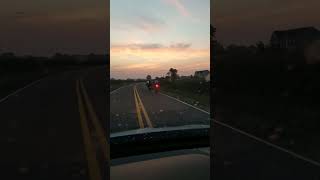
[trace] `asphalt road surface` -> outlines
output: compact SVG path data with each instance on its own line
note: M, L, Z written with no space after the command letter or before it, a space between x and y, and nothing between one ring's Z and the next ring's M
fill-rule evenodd
M110 132L113 133L146 128L158 128L189 125L210 125L210 114L200 111L177 100L160 93L156 93L148 90L144 83L138 83L122 87L110 93Z
M213 145L212 154L213 160L213 179L236 180L240 180L244 179L249 180L307 180L320 180L320 164L304 157L299 156L299 155L273 145L260 139L257 139L251 135L228 126L220 122L216 121L213 125L212 137Z
M108 172L106 167L108 161L106 135L106 126L108 114L107 101L107 96L106 67L98 67L79 71L67 72L49 76L36 82L4 100L0 104L1 125L0 126L0 141L1 145L0 152L0 179L77 179L94 180L104 179Z
M147 90L144 84L139 84L126 86L110 93L110 116L108 112L106 72L105 67L63 73L45 78L14 94L0 103L0 117L1 121L0 130L0 179L103 179L107 176L108 148L106 140L108 117L110 117L110 132L118 132L135 129L190 125L191 124L209 124L209 115L205 113L162 94L156 94ZM223 125L214 123L213 134L213 179L220 179L297 179L316 180L320 179L320 168L315 164L266 144Z
M310 180L320 180L320 164L309 159L280 148L246 133L233 128L218 121L214 121L211 141L213 142L212 157L213 162L212 165L213 170L212 179L223 180L240 180L244 179L249 180L283 180L287 179L294 180L299 180L303 179ZM162 94L156 94L148 90L143 83L126 86L112 92L110 98L111 106L110 117L111 121L110 128L111 133L114 133L128 130L146 128L158 128L172 126L180 126L192 124L208 124L209 116L208 114L186 105L174 99L168 97Z

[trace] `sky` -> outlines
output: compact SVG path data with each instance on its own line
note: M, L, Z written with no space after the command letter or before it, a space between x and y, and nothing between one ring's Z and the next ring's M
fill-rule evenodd
M157 77L165 76L170 68L176 68L179 75L190 75L195 73L193 71L209 69L210 65L210 0L115 0L110 0L110 70L111 78L121 79L132 78L144 78L149 74L153 77Z
M308 26L313 26L320 30L320 13L319 9L320 5L320 0L240 0L214 0L211 5L211 19L217 30L216 36L218 41L222 42L224 45L235 44L250 45L255 43L260 40L268 44L273 30L284 30Z
M209 56L206 50L208 29L207 25L209 9L209 0L111 0L111 27L113 51L112 65L114 73L132 76L120 65L128 63L128 68L139 70L138 66L157 70L161 69L166 70L170 64L175 66L181 74L185 69L187 74L198 68L206 66L204 60ZM2 0L0 8L0 53L10 51L20 55L51 55L57 52L73 54L104 53L109 52L109 31L108 27L109 19L109 12L108 1L102 0L30 0L26 1L16 0ZM320 29L320 0L241 0L214 0L211 4L211 21L217 28L217 39L227 45L232 43L249 45L261 40L268 44L272 31L309 26L313 26ZM186 63L181 63L176 57L184 57ZM137 54L145 53L145 58L136 58ZM182 69L178 69L181 64L187 65ZM124 48L128 52L120 55ZM131 58L124 58L124 54ZM159 63L165 61L165 65ZM158 50L151 53L154 49Z
M99 54L108 52L107 47L109 44L108 33L109 11L108 2L105 0L28 0L24 1L18 0L1 0L0 13L0 53L10 51L20 55L33 55L50 56L57 52L72 54L84 54L95 53Z

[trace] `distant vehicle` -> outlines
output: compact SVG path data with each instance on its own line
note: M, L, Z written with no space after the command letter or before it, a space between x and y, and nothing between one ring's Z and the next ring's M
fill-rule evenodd
M152 90L154 90L155 93L158 93L160 89L160 82L157 80L151 81L153 80L147 80L146 83L147 88L151 91Z
M151 92L152 88L152 81L151 80L147 80L146 85L147 87Z
M153 88L156 94L157 93L158 93L160 89L160 82L157 80L155 80L153 84Z

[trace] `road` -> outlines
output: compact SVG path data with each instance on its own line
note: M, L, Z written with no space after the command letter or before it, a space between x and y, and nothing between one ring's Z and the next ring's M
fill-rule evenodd
M241 179L256 180L282 180L286 179L295 180L305 179L320 180L320 167L317 163L313 161L269 144L261 139L257 139L251 135L233 128L218 121L214 121L211 139L213 145L212 152L212 156L213 179L234 180ZM110 113L110 132L114 133L122 131L152 127L154 128L172 126L178 126L192 124L208 124L209 115L169 97L161 94L155 94L151 92L142 84L132 84L111 92L110 97L111 108ZM142 107L139 105L142 101ZM145 110L147 115L143 114Z
M145 128L157 128L179 126L195 124L208 125L210 124L210 117L208 113L205 113L165 95L159 93L157 94L148 90L144 83L138 83L122 87L110 93L110 132L112 133Z
M107 169L108 155L106 141L106 126L108 114L107 97L108 93L106 78L106 67L100 67L98 68L90 68L79 71L66 72L46 77L12 95L0 103L0 113L1 117L0 134L0 158L1 168L0 179L99 179L104 179L107 175Z
M284 180L288 179L293 180L320 180L320 164L304 157L298 155L257 138L251 135L222 123L218 121L214 121L212 134L211 134L213 146L212 152L213 162L213 179L236 180L240 180L244 179L249 180Z
M156 94L149 92L143 84L138 84L126 86L110 93L110 115L108 110L106 74L105 67L62 73L42 79L6 99L0 103L1 124L0 129L0 141L1 145L0 152L0 179L104 179L107 175L108 149L105 134L151 127L153 128L194 124L209 124L209 115L205 113L162 94ZM320 179L320 167L314 164L262 142L221 124L215 122L212 133L213 149L213 166L215 179L298 179ZM106 130L108 116L110 119L110 131Z

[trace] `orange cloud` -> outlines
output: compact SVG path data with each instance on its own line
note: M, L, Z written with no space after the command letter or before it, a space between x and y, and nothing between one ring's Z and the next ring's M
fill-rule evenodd
M210 49L198 49L190 48L191 45L186 43L178 43L166 46L159 44L138 44L116 45L111 46L110 54L111 62L111 72L116 72L120 74L122 72L128 74L133 74L140 77L143 77L147 74L152 72L154 76L160 76L165 75L170 67L178 68L179 72L187 75L193 74L195 70L209 69L210 63Z
M126 59L130 57L140 59L146 59L160 62L174 60L181 60L197 58L202 58L210 56L210 49L196 49L190 48L189 44L179 43L168 46L164 46L160 44L139 44L117 45L112 45L110 52L110 56L116 59Z
M159 64L158 63L146 62L147 63L132 64L124 66L117 66L113 67L113 69L118 70L126 70L141 69L155 69L159 67Z

